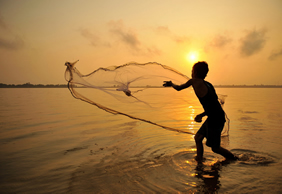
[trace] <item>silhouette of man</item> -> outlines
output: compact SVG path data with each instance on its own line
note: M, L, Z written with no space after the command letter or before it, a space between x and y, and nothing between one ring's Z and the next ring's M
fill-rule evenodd
M220 146L221 138L221 133L224 127L225 121L225 113L220 104L215 90L212 84L204 80L209 70L208 65L205 61L194 63L192 71L192 78L185 83L181 85L174 84L170 81L164 81L163 86L168 87L172 87L178 91L182 90L191 86L193 87L195 93L203 107L204 112L196 116L195 119L196 122L201 122L203 117L207 115L207 118L194 137L197 149L197 153L196 160L200 162L203 160L204 147L202 142L205 137L207 139L206 144L209 147L211 147L212 151L216 153L221 155L227 159L235 160L238 158L231 153L231 152L224 148Z

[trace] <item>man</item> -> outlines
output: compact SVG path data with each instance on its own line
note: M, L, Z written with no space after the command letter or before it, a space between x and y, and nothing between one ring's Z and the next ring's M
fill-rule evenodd
M192 78L185 83L181 85L176 85L169 81L165 81L163 86L168 87L172 87L178 91L192 86L196 95L203 107L204 112L196 116L195 119L196 122L202 122L202 117L206 116L208 117L196 134L194 138L196 143L197 151L196 161L200 161L199 162L203 160L203 156L204 150L202 141L206 137L207 140L206 145L212 148L212 151L216 153L221 155L227 159L235 160L238 158L231 153L231 152L224 148L220 146L221 137L221 133L223 129L225 121L225 113L222 108L218 100L218 97L214 88L210 83L204 80L209 70L207 62L198 62L194 64L192 71Z

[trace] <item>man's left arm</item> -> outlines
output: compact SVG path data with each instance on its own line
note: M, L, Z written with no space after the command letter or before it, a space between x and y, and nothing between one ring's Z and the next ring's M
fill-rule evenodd
M189 87L192 85L192 79L189 80L185 83L181 85L177 85L173 83L170 81L165 81L163 85L165 87L172 87L176 90L179 91Z
M202 122L202 117L207 116L206 112L204 112L200 114L195 117L194 120L197 122Z

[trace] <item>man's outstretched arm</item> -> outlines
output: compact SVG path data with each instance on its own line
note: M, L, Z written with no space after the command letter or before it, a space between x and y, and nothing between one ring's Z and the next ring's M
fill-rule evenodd
M173 83L170 81L164 81L163 87L164 86L165 87L172 87L176 90L179 91L189 87L192 85L192 79L189 80L185 83L181 85L177 85Z

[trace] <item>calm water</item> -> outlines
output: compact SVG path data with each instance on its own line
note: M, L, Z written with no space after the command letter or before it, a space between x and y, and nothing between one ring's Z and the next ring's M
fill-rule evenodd
M0 89L0 193L210 193L214 192L223 193L282 193L282 187L282 97L282 89L261 89L217 88L217 93L229 95L226 99L225 109L231 121L229 136L222 138L222 145L231 150L240 157L240 161L228 163L224 162L222 157L211 152L209 148L205 146L205 154L206 160L203 165L199 165L194 161L195 145L192 135L174 132L139 121L133 120L123 116L113 115L81 101L74 99L67 89ZM191 90L176 93L168 89L159 89L157 101L159 108L144 110L140 108L133 108L130 112L137 115L147 117L164 124L191 131L195 133L200 125L193 122L192 118L203 110ZM130 106L122 103L114 106L122 109ZM167 99L171 99L175 99L167 103Z

